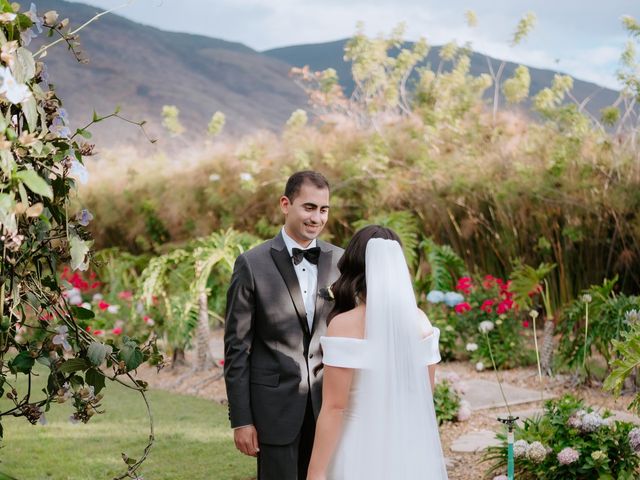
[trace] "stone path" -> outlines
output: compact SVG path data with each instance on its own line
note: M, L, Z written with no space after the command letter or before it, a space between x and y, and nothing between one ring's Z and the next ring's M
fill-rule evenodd
M479 379L474 379L461 382L467 390L463 398L468 401L472 410L477 411L495 408L504 407L504 400L500 392L498 383ZM542 415L542 408L531 408L522 410L514 409L513 405L536 402L540 405L540 391L526 389L507 384L503 384L504 393L511 408L512 415L519 418L520 426L525 419ZM484 450L490 446L499 444L495 437L495 432L490 430L481 430L463 435L457 438L450 447L453 452L475 453ZM617 420L630 422L640 426L640 418L624 411L612 410L611 412ZM482 414L495 419L499 417L503 418L508 415L506 408L499 412L486 412ZM544 400L555 397L545 393Z
M500 391L498 383L490 381L478 379L473 379L460 382L466 390L466 394L462 397L469 402L471 409L475 411L492 408L504 407L505 403ZM540 401L541 396L539 391L522 388L503 383L503 388L505 396L510 406L525 403ZM545 392L544 400L554 397L546 393Z

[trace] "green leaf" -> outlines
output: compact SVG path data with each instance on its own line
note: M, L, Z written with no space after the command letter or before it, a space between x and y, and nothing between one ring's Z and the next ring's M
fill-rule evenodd
M71 312L74 318L78 320L89 320L95 318L95 313L91 310L76 306L71 306Z
M52 199L53 197L53 192L50 185L41 177L35 171L31 170L22 170L16 174L16 177L22 181L31 191L42 196Z
M35 360L28 351L22 351L11 361L10 361L8 366L12 373L20 373L29 374L35 362Z
M136 342L132 340L127 340L124 344L120 350L119 354L119 358L124 361L128 371L135 370L143 361L143 353L139 348Z
M81 358L73 358L64 362L59 368L60 371L64 373L70 373L78 371L85 370L89 369L92 365L87 359Z
M78 134L87 139L90 139L92 136L92 134L88 131L84 129L77 129L76 132L76 134Z
M94 393L97 394L105 387L105 376L101 372L94 368L90 368L86 373L85 380L87 384L94 387Z
M29 131L32 132L36 131L38 126L38 118L37 103L35 98L32 94L26 101L22 102L22 109L27 121Z
M107 356L111 354L113 350L111 346L103 344L99 342L92 342L88 348L87 357L91 362L94 366L99 366L103 363Z

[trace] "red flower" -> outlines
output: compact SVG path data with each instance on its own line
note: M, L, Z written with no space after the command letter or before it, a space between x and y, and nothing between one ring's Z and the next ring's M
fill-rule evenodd
M533 297L538 294L543 292L543 288L541 284L538 284L535 288L528 293L529 298L530 297Z
M103 335L104 333L104 331L102 330L94 330L94 335Z
M87 326L85 329L86 332L90 332L92 331L92 327L91 326Z
M117 327L113 329L112 328L112 333L116 335L120 335L122 332L123 331L121 327Z
M222 359L218 361L218 363L220 366L224 366L225 361L223 360L225 359Z
M529 322L528 320L524 320L522 323L522 325L524 328L528 328L529 326Z
M492 306L494 305L494 301L490 299L486 300L485 300L480 307L481 310L487 313L491 313L492 311Z
M458 281L458 282L455 288L456 290L461 292L465 294L465 295L469 295L472 287L472 279L469 277L461 277Z
M107 310L110 305L106 302L103 300L101 300L98 305L99 309L103 311Z
M99 282L95 282L91 284L91 289L95 289L100 287L101 283Z
M485 275L484 279L482 284L485 289L489 289L493 287L495 283L496 279L496 278L491 275Z
M461 314L467 312L471 310L471 306L470 304L466 302L462 302L454 307L455 312Z
M510 299L512 298L508 298L499 303L497 310L496 310L498 314L502 314L507 312L508 311L513 308L514 304L513 300Z

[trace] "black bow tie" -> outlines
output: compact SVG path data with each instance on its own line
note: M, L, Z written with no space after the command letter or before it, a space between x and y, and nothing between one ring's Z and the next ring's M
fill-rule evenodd
M317 265L320 254L320 247L314 247L305 250L297 248L292 248L292 256L294 264L297 265L305 258L311 263Z

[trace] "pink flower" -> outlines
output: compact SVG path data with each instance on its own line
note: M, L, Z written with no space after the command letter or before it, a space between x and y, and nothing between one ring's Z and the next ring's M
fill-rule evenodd
M109 308L110 305L108 303L103 300L101 300L98 305L98 308L99 306L100 310L105 311Z
M125 300L131 300L133 295L131 291L122 291L118 293L118 298Z
M222 359L218 361L218 363L220 366L224 366L225 362L224 359Z
M528 320L524 320L522 323L523 328L528 328L529 326L530 325Z
M122 332L123 331L121 327L117 327L111 330L114 335L120 335Z
M461 314L467 312L471 310L471 306L468 302L464 302L455 306L454 309L457 313Z
M95 330L94 329L93 334L97 336L101 336L104 335L104 331L102 330Z

